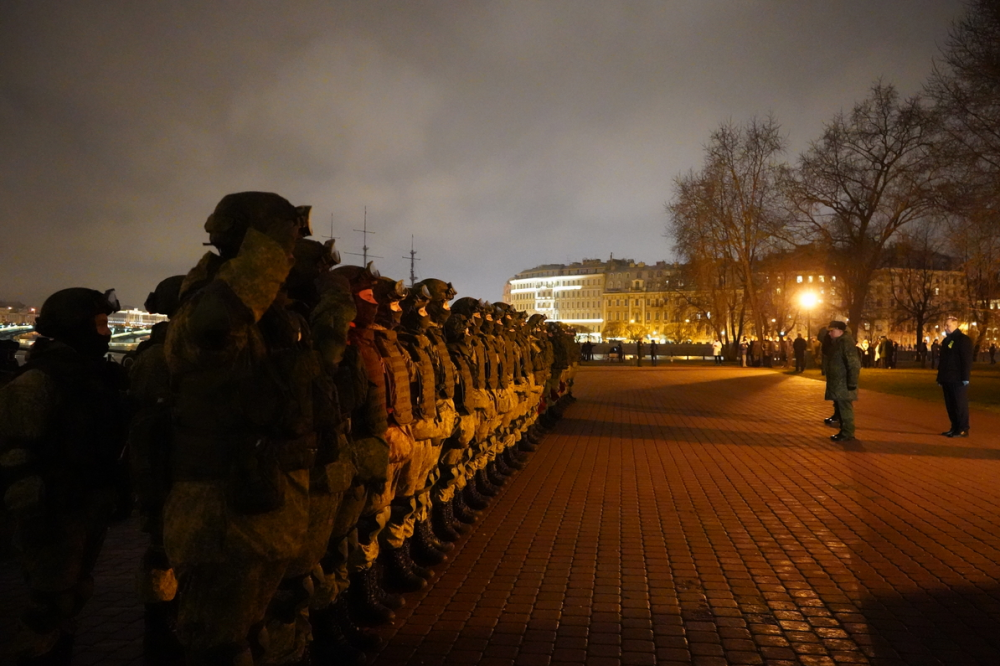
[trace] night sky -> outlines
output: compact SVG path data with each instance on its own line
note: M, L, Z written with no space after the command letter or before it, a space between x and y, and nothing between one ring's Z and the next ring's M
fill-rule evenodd
M161 278L188 271L204 251L203 222L224 193L266 189L312 207L317 238L333 233L342 252L360 252L363 211L367 205L371 252L384 276L407 278L410 235L415 237L418 276L450 279L460 294L498 300L507 277L538 264L615 256L648 261L673 260L664 211L675 176L701 164L702 146L719 123L772 113L785 128L792 161L837 110L850 108L880 76L908 95L919 91L963 6L958 0L762 0L358 2L118 2L1 0L0 19L0 297L36 304L62 287L117 288L124 304L138 305Z

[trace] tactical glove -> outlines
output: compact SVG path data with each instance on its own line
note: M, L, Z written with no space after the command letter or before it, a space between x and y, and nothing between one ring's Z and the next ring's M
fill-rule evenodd
M24 522L39 518L44 514L45 498L45 484L40 476L35 475L23 478L11 484L4 495L4 504L11 515L20 522Z

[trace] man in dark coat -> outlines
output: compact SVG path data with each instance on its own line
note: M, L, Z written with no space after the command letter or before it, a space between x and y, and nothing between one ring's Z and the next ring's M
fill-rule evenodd
M832 321L828 328L828 334L832 341L830 354L827 361L826 378L827 382L825 399L833 401L840 418L840 432L830 437L834 441L849 441L854 440L855 432L853 401L857 400L857 390L860 371L860 363L853 338L842 321Z
M946 336L941 344L937 380L944 393L945 403L951 424L950 429L941 434L948 437L967 437L969 430L969 416L967 391L973 358L973 346L971 340L960 330L957 318L950 316L945 321Z
M793 348L795 359L795 372L798 373L804 372L805 368L805 353L807 346L806 340L802 336L800 332L793 343Z

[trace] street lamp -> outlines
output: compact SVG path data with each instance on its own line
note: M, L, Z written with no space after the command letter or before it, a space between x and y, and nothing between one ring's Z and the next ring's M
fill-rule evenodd
M818 301L816 294L810 291L801 293L800 298L800 304L806 309L807 315L807 339L811 339L811 311Z

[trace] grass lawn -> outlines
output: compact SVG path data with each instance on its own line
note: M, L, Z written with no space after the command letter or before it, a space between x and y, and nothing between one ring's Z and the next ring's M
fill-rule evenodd
M944 403L941 389L936 383L936 370L915 368L879 369L865 369L861 370L859 388L923 400ZM969 390L970 407L989 411L1000 414L1000 364L992 365L977 363L973 365ZM825 382L818 369L809 368L801 376ZM795 374L789 370L784 374Z

